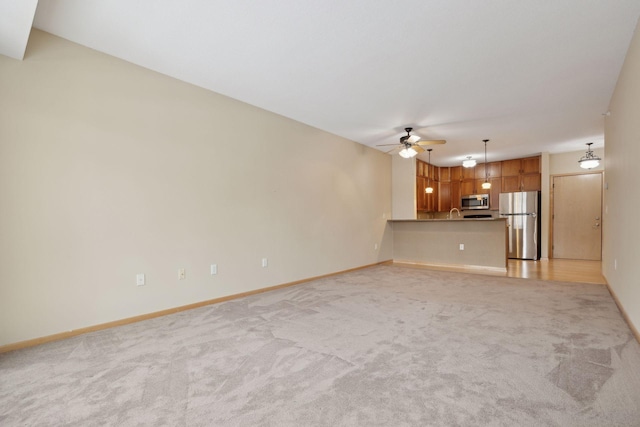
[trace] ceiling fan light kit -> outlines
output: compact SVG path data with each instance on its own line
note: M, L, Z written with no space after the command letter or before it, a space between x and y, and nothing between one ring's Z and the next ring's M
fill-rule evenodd
M382 144L377 146L385 146L396 145L396 147L386 153L392 154L397 151L400 156L404 158L411 158L425 151L421 146L439 144L445 144L446 140L421 140L421 137L417 135L411 135L412 127L408 127L404 130L408 133L400 137L399 144Z
M594 143L587 143L588 149L584 156L578 161L581 168L586 169L591 169L596 167L600 165L601 158L595 155L591 149L591 145Z
M411 158L417 155L419 153L411 147L408 147L403 149L398 153L401 157L406 158Z

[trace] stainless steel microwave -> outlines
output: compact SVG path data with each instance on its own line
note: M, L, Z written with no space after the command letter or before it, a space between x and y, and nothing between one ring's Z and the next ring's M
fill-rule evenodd
M476 194L474 195L466 195L462 196L461 201L461 210L474 210L489 209L489 194Z

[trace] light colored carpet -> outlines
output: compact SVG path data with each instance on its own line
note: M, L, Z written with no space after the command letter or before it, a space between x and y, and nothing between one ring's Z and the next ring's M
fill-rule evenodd
M526 280L407 268L398 266L378 266L296 286L0 355L0 426L116 425L227 426L372 426L481 426L640 426L640 349L605 286Z

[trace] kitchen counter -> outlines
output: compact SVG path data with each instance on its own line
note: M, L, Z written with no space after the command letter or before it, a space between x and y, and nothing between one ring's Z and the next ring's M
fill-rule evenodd
M470 221L505 221L505 218L465 218L461 217L459 218L445 218L437 219L439 218L431 219L409 219L387 220L390 222L424 222L443 221L447 222Z
M389 220L393 231L393 262L427 265L456 267L502 271L506 271L507 265L507 221L503 218L456 218L452 219L409 219Z

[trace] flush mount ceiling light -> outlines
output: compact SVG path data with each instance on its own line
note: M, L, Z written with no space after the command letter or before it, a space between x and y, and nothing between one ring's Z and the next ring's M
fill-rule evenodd
M433 189L430 184L430 174L427 174L428 178L428 182L425 192L429 194L433 193ZM430 168L431 166L431 162L430 157L432 149L430 147L428 150L427 148L428 154L428 162Z
M467 156L466 160L463 161L462 164L463 167L468 168L474 167L476 164L476 160L472 159L472 157L471 156Z
M488 170L487 157L486 150L487 142L490 140L486 139L484 141L483 139L484 145L484 158L485 176L485 180L482 184L482 189L486 190L491 188L491 184L488 180Z
M585 155L579 160L579 164L581 168L586 169L591 169L595 167L599 166L601 159L595 155L591 149L591 145L594 143L587 143L588 149Z

